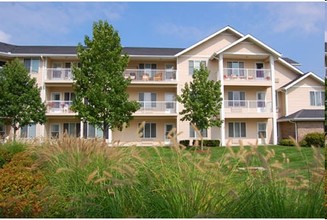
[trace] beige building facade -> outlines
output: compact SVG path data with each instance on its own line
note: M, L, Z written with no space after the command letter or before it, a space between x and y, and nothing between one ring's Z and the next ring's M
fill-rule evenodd
M246 144L277 144L279 139L285 138L286 133L294 137L298 134L295 130L294 118L287 118L300 110L312 110L315 116L299 122L297 126L303 128L300 133L310 131L310 124L319 130L324 120L319 115L324 108L324 81L313 73L305 73L297 68L298 63L290 59L282 57L282 54L271 48L251 35L245 35L228 26L187 48L147 48L125 47L124 51L129 55L130 61L124 73L125 78L131 78L131 83L127 90L129 94L129 99L138 101L142 107L134 114L134 119L130 122L130 126L120 131L113 130L109 132L108 142L124 145L168 145L172 143L166 135L174 128L178 140L189 140L198 139L197 134L188 122L182 122L179 113L184 107L176 101L176 96L180 95L185 83L190 82L195 69L199 68L201 64L205 64L210 71L210 80L220 80L223 100L219 118L224 121L220 128L214 127L203 131L204 139L220 139L223 146L228 143L238 144L240 139ZM72 70L72 65L78 62L76 47L60 46L18 46L0 43L0 66L15 58L20 58L41 88L41 96L47 106L47 122L44 126L38 124L25 127L21 130L19 136L23 138L53 138L60 137L65 132L73 136L84 138L91 138L102 137L102 131L91 125L78 120L75 112L71 111L70 107L74 98ZM3 137L12 135L11 129L0 124L0 133ZM293 133L288 131L290 127L294 129Z

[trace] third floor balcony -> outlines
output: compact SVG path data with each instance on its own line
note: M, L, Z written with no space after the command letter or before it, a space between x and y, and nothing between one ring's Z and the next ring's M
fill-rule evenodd
M149 84L156 83L173 83L173 84L177 83L176 80L176 70L170 69L126 69L124 72L124 76L127 80L127 78L131 79L131 83L151 83Z
M224 81L225 85L251 85L266 86L270 86L271 84L271 70L269 69L256 69L236 68L224 68L223 73Z
M232 118L244 118L246 113L246 117L261 118L272 117L272 103L271 101L261 100L226 100L225 99L224 104L225 117Z
M46 81L51 82L73 82L72 68L47 68L47 70Z

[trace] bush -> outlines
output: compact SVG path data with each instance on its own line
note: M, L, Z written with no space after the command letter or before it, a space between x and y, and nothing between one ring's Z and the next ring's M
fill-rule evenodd
M307 146L324 147L325 142L324 133L321 133L315 132L313 133L308 133L304 138L305 142L306 140Z
M290 139L281 139L279 143L279 145L286 146L295 146L295 143Z
M181 145L186 146L184 147L189 147L190 145L190 140L180 140L179 143Z
M203 140L203 146L210 147L215 147L220 146L220 140ZM201 144L201 140L193 140L192 145L195 146L200 146Z
M25 145L21 143L17 142L11 142L0 146L0 168L2 168L5 164L9 163L14 155L25 150Z

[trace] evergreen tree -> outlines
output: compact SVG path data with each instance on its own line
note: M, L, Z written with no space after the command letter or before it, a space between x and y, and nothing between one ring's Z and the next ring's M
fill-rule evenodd
M132 114L139 109L139 104L135 101L129 101L126 89L131 80L124 78L123 73L128 63L128 56L122 53L122 48L119 35L107 21L101 21L93 23L93 39L85 35L84 44L86 45L79 44L77 48L77 52L80 63L80 67L74 66L73 70L74 80L74 88L76 97L73 103L72 109L77 112L80 119L93 125L101 129L104 133L104 139L108 138L108 129L115 129L122 130L132 118Z
M199 70L194 70L193 81L189 83L185 83L181 96L177 96L177 101L183 104L184 108L179 114L183 115L180 121L188 121L192 123L195 127L201 131L208 128L213 126L220 127L222 122L219 117L221 109L221 103L222 101L220 87L221 89L220 81L214 81L208 79L210 73L208 69L202 64ZM203 142L201 137L201 149L203 149Z
M38 123L42 124L46 122L46 105L42 102L40 94L40 90L37 86L36 79L31 77L23 64L17 59L14 60L6 63L0 73L0 121L2 124L9 125L14 129L14 141L16 138L16 134L17 130L22 127L28 125L32 123Z

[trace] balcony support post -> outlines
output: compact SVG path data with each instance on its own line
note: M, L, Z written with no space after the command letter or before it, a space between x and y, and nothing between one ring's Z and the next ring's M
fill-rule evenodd
M275 60L273 56L271 54L269 58L270 63L271 77L271 85L272 99L272 103L273 121L273 144L276 145L277 145L277 122L276 105L276 96L275 79L275 68L274 64Z
M223 69L224 71L223 62L223 54L221 53L220 55L219 53L218 64L219 75L217 81L220 77L221 85L221 95L223 100L224 100L224 79L223 74L224 76ZM223 147L226 143L225 142L225 106L224 101L222 101L221 109L220 114L220 120L224 121L223 122L221 125L220 132L221 130L221 144Z

